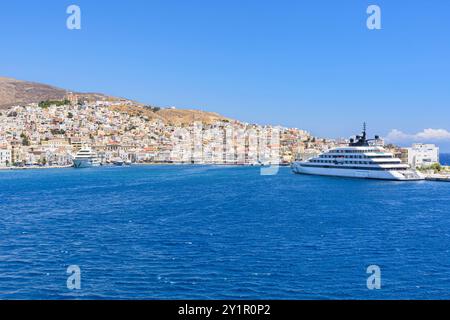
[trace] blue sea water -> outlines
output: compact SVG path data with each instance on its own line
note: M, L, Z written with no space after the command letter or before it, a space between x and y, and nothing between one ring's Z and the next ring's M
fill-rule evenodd
M450 154L440 154L440 163L443 165L450 166Z
M0 299L9 299L318 299L433 299L450 298L450 184L435 182L392 182L293 175L288 168L282 168L277 176L261 176L258 168L208 166L135 166L122 168L64 169L29 171L0 172ZM66 287L68 265L78 265L81 269L81 290L72 291ZM381 269L381 290L367 290L368 265L378 265Z

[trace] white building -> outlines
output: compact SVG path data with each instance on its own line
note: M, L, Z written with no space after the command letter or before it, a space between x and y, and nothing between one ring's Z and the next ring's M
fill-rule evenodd
M413 144L411 148L407 148L408 152L408 164L414 168L419 167L425 166L429 166L434 164L439 163L439 147L437 147L433 144L423 144L417 143L419 144Z
M10 149L0 149L0 167L4 167L12 164L11 159L12 161L12 156L11 151Z

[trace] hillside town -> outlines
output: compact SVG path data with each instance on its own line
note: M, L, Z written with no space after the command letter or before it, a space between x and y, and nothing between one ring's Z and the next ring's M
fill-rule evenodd
M288 165L297 159L306 159L332 148L348 144L348 140L320 139L301 129L251 124L227 119L217 119L206 122L196 121L195 117L190 121L172 123L159 117L160 108L137 106L129 101L81 101L77 95L69 93L64 100L46 101L11 107L0 111L0 168L53 167L65 167L73 165L73 160L78 151L86 146L95 150L102 164L111 164L119 159L128 163L166 163L181 164L185 163L239 165L257 165L271 163ZM403 149L389 144L386 148L412 167L420 167L439 163L439 149L433 145L415 145L411 148ZM129 112L131 107L140 112ZM377 143L385 145L380 139Z
M47 101L13 107L0 111L0 167L59 166L71 166L76 153L84 146L88 146L95 150L103 163L111 163L117 158L134 163L205 163L228 164L254 164L261 160L263 156L257 155L261 148L263 139L270 154L276 153L280 158L275 160L286 164L293 160L297 152L321 145L305 131L280 127L262 126L227 120L203 123L194 120L190 123L171 124L156 117L152 119L145 113L131 114L116 107L133 106L130 101L111 102L107 101L79 102L76 96L71 95L61 101ZM257 136L256 148L253 157L250 143L251 137L238 137L240 132L255 132ZM157 114L159 108L151 108L150 112ZM238 139L242 140L239 146ZM184 146L181 151L180 145Z

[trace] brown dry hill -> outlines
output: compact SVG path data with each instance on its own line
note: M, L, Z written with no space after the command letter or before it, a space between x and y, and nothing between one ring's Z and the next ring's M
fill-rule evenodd
M121 106L110 107L116 111L125 112L134 115L144 115L151 119L159 119L167 123L176 125L189 124L195 121L206 123L211 123L220 120L229 121L231 120L215 113L207 112L196 110L170 109L161 109L156 112L140 103L126 99L109 96L97 93L80 93L74 92L80 100L97 101L95 100L116 101L131 101L134 105L132 106L125 104ZM65 98L69 90L67 90L40 83L23 81L10 78L0 77L0 109L16 105L32 103L36 103L47 100L61 100Z
M121 105L111 107L112 110L136 116L145 116L152 120L160 120L168 124L176 125L176 126L192 124L194 122L200 122L204 124L210 124L219 121L234 121L216 113L197 110L177 109L161 109L157 111L148 107L140 106Z
M0 77L0 108L6 108L14 105L18 105L32 103L49 100L60 100L64 99L69 91L64 89L44 84L13 79L11 78ZM121 98L112 97L97 93L76 93L81 100L95 101L98 100L110 100L114 101L121 100Z
M8 107L14 105L24 104L43 101L44 100L62 100L66 94L66 90L65 90L47 85L31 82L22 81L9 78L0 78L0 108Z
M210 124L217 121L231 121L231 119L226 118L216 113L196 110L169 109L163 109L156 114L161 116L169 122L175 125L188 124L188 123L199 122L206 124Z

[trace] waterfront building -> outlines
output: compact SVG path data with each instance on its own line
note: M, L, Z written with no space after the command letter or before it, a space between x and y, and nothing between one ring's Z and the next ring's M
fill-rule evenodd
M0 147L0 167L4 167L8 166L12 164L12 156L11 149L10 149L6 147Z
M433 144L428 144L416 143L411 146L413 147L407 148L408 152L408 163L411 167L416 168L430 166L434 164L439 164L439 147Z

